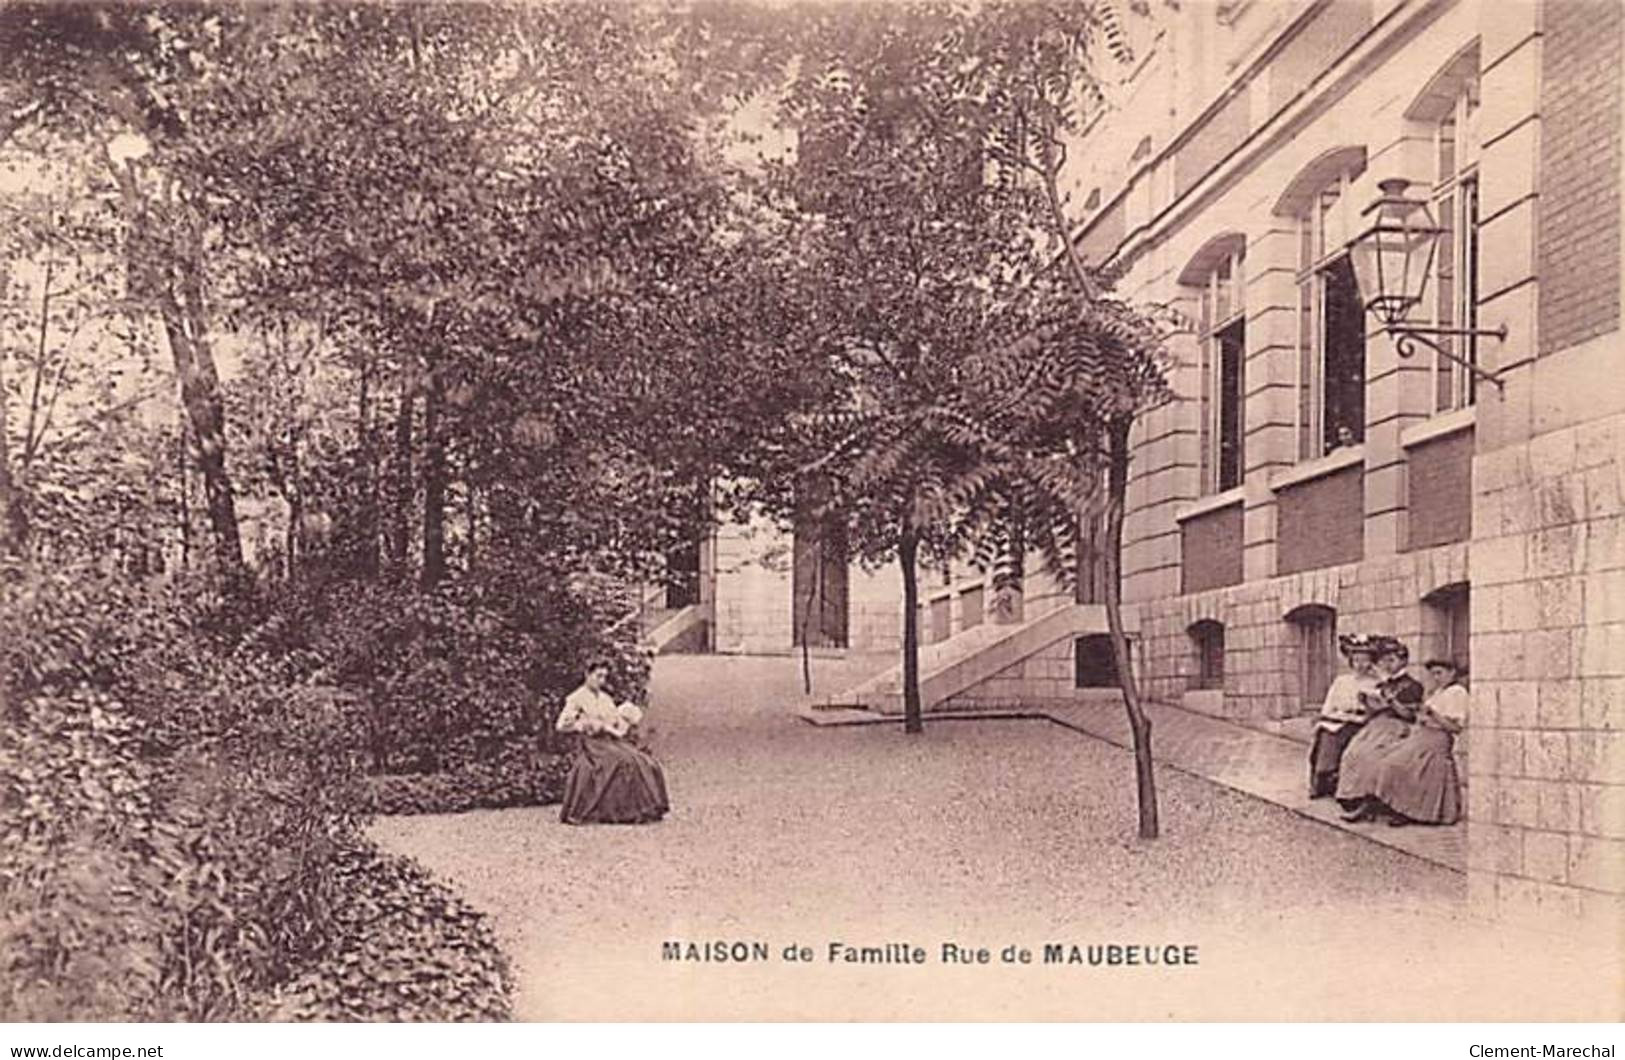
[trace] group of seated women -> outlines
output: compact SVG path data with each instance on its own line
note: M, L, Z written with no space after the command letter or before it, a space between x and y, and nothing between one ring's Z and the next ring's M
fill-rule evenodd
M1354 823L1386 817L1391 826L1415 823L1454 824L1461 818L1460 784L1454 754L1454 739L1466 723L1468 695L1461 683L1464 669L1451 659L1432 659L1424 664L1422 681L1408 673L1409 651L1399 640L1386 636L1343 635L1338 644L1351 669L1333 681L1320 712L1310 759L1310 798L1335 797L1344 810L1343 819Z

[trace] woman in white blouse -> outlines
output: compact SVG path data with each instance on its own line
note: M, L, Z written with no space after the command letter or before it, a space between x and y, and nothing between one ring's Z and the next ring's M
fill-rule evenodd
M594 659L588 665L584 683L567 697L554 727L559 731L582 736L566 783L561 814L563 823L642 823L660 820L670 809L663 769L653 755L638 745L637 725L642 721L642 711L631 702L617 705L606 689L610 667L606 660Z
M1337 791L1343 754L1365 723L1369 714L1366 700L1378 696L1381 679L1374 667L1379 644L1378 638L1357 634L1343 634L1338 637L1339 649L1349 663L1349 671L1337 676L1329 687L1316 724L1310 756L1309 797L1313 799L1331 795Z
M1392 826L1412 823L1455 824L1461 817L1461 794L1454 754L1454 738L1466 725L1470 696L1461 682L1465 669L1451 660L1435 659L1425 663L1431 692L1423 705L1413 732L1384 756L1375 784L1375 798L1388 810Z

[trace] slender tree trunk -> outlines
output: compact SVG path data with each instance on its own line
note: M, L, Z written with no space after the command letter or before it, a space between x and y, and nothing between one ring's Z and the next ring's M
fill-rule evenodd
M919 597L917 564L918 552L918 535L912 526L905 526L899 544L899 560L902 571L904 590L903 665L904 729L907 733L923 733L923 720L919 681L918 602Z
M430 590L443 579L445 572L444 527L445 515L446 460L441 427L442 401L442 383L438 371L431 367L427 380L424 422L425 444L424 501L422 587Z
M1128 440L1132 419L1125 416L1111 422L1108 483L1109 488L1104 596L1110 641L1131 729L1136 773L1139 819L1139 837L1152 840L1160 834L1151 741L1152 723L1143 710L1132 668L1128 640L1123 626L1121 610L1121 552L1129 458Z
M8 426L6 417L3 384L3 377L0 377L0 555L20 554L26 545L28 531L26 511L21 493L13 480L9 450L6 434Z
M471 441L463 459L465 491L464 498L466 522L466 571L471 574L476 570L477 561L478 499L475 482L475 465Z
M27 520L22 498L13 478L9 443L7 409L4 369L5 353L0 349L0 556L21 553L26 544L27 532Z
M287 433L289 456L285 489L289 507L289 518L285 536L285 550L286 578L290 583L294 580L299 564L303 541L304 504L300 481L299 456L297 438L291 426Z
M810 624L814 601L818 598L822 579L822 557L821 538L817 543L817 551L812 585L806 596L801 615L801 638L804 688L804 692L809 695L812 691L812 683L810 657Z
M214 541L216 561L229 582L240 580L244 573L244 562L233 492L227 468L223 405L213 356L195 317L183 320L178 306L171 305L164 311L164 325L180 381L182 401L198 445L199 466L203 476L206 504Z
M404 574L407 564L408 538L408 518L412 497L412 422L414 410L414 389L409 375L403 369L395 428L393 482L394 492L392 510L390 514L389 560L398 577Z
M198 446L198 465L202 474L217 563L228 584L240 584L246 574L231 482L227 469L223 403L209 333L201 267L202 240L195 229L187 230L184 212L166 219L172 234L184 237L186 249L177 255L172 239L157 238L152 228L158 223L129 168L119 166L107 155L108 167L135 222L125 249L130 295L157 305L181 385L181 400Z
M20 555L26 547L28 532L28 521L25 500L14 478L9 443L8 397L5 382L5 353L0 349L0 555L14 554ZM44 300L46 309L42 309L41 330L43 335L48 325L48 310L52 264L48 258L46 263ZM0 298L6 294L8 275L0 264ZM26 452L28 438L32 436L31 424L24 433L24 448Z
M299 525L303 518L302 505L296 491L287 496L288 512L288 521L285 531L285 577L288 582L292 582L296 574L299 545Z
M373 362L369 358L362 363L359 376L358 423L357 445L359 450L362 485L360 524L357 534L357 561L361 571L369 579L376 576L379 568L378 527L378 480L375 443L372 429L371 384Z
M1135 413L1130 409L1114 417L1107 425L1109 440L1108 499L1103 594L1112 649L1130 725L1135 756L1140 838L1153 839L1160 834L1151 743L1151 723L1142 708L1134 676L1121 611L1122 527L1125 513L1129 454L1128 440ZM1053 127L1044 130L1045 147L1038 167L1054 231L1074 281L1089 299L1099 298L1099 288L1086 269L1073 240L1057 183L1062 158L1056 145L1060 142Z
M186 422L183 418L178 422L177 453L177 469L179 481L179 511L182 553L181 561L183 569L190 569L192 545L192 531L190 505L189 449Z

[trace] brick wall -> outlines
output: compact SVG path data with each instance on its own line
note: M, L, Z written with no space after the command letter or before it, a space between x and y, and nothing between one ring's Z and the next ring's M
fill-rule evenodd
M1353 466L1280 490L1278 497L1278 519L1277 572L1285 574L1356 561L1363 555L1364 528L1363 467Z
M1243 580L1243 507L1239 500L1236 504L1189 519L1181 524L1181 592L1188 593L1237 584Z
M1625 503L1625 469L1618 457L1625 440L1625 415L1611 415L1478 456L1474 473L1473 607L1473 702L1469 725L1469 884L1476 910L1508 919L1580 923L1594 914L1620 917L1625 893Z
M1413 549L1466 540L1470 536L1472 507L1471 468L1473 453L1473 434L1468 430L1416 445L1407 452L1408 548Z
M1539 229L1539 341L1542 352L1559 350L1617 328L1620 321L1620 176L1621 154L1620 76L1622 23L1625 7L1616 0L1554 0L1545 4L1542 64Z

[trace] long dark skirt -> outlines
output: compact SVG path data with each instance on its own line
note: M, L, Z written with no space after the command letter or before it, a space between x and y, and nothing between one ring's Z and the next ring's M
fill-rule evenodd
M1411 724L1385 712L1373 718L1365 724L1348 744L1342 755L1335 796L1339 800L1356 800L1375 795L1377 778L1386 755L1410 734Z
M1393 811L1420 822L1440 824L1454 824L1461 818L1461 793L1453 752L1454 736L1449 731L1418 725L1411 734L1384 757L1377 778L1375 796Z
M602 823L641 823L657 821L669 811L669 801L662 767L652 755L628 742L608 736L595 735L582 738L566 782L560 820L567 824Z
M1351 722L1334 731L1316 728L1310 756L1310 771L1309 794L1312 799L1332 794L1337 788L1341 760L1346 748L1360 730L1361 723Z

